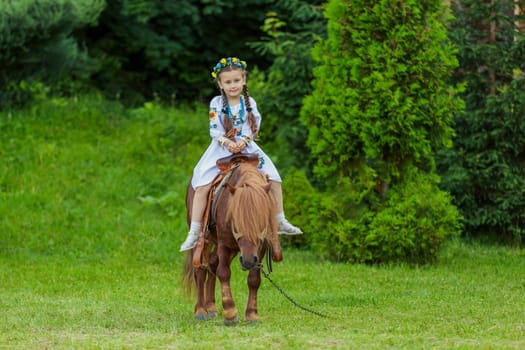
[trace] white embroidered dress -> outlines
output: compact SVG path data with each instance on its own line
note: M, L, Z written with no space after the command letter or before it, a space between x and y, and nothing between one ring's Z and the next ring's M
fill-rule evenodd
M201 157L194 169L191 183L193 188L209 184L220 173L215 163L219 159L233 154L223 145L223 137L226 133L223 124L223 104L221 96L216 96L211 100L209 108L209 128L211 140L210 144L207 149ZM237 135L234 137L235 141L244 140L248 145L242 153L258 153L260 158L259 168L263 173L268 174L270 180L280 182L282 181L280 176L275 166L271 160L256 143L253 139L253 135L247 117L247 112L241 113L245 110L243 100L239 105L230 106L233 128L237 129ZM250 105L256 120L258 130L261 123L261 116L257 108L255 100L250 97Z

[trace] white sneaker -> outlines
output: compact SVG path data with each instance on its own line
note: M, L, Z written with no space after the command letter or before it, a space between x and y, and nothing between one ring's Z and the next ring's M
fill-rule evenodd
M296 235L301 234L303 233L300 228L297 227L291 224L285 219L279 223L278 233L280 234L289 235Z
M181 252L193 249L197 244L199 236L199 233L193 232L190 231L187 236L186 240L183 243L180 248L180 252Z

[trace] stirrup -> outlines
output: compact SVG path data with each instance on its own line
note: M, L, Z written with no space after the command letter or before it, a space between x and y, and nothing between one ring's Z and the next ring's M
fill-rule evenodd
M202 253L204 248L205 242L205 238L201 235L198 239L195 249L193 253L193 259L192 261L194 268L201 268L202 264Z

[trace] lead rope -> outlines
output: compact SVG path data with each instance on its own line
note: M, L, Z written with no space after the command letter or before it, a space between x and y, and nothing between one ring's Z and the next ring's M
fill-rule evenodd
M278 286L270 277L269 275L272 271L271 250L271 244L268 245L268 250L266 253L266 261L269 273L266 272L262 263L259 266L260 270L268 281L287 299L295 306L302 310L323 318L329 318L328 316L320 312L311 309L301 305L290 297L289 295L285 293L283 289ZM208 266L207 269L208 272L216 277L216 275Z
M323 318L328 318L328 316L320 312L313 310L301 305L290 297L289 295L285 293L283 289L278 286L270 277L269 275L272 271L271 262L271 247L270 247L267 255L266 260L269 271L268 274L264 269L263 263L260 265L260 269L266 279L287 299L294 305L300 309Z

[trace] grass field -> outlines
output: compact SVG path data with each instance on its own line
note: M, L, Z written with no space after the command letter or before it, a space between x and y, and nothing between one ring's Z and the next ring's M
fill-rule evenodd
M183 255L177 251L186 233L184 194L189 175L206 142L207 112L201 107L176 109L147 104L135 110L127 110L93 95L76 100L52 99L22 111L0 114L0 349L234 349L246 347L253 349L525 349L525 254L523 250L459 241L449 243L433 266L415 268L404 265L372 266L329 263L321 260L316 252L296 250L286 245L284 262L275 265L271 278L299 304L329 316L325 318L301 310L284 298L267 280L263 280L259 295L260 323L225 327L221 318L198 322L193 319L193 299L182 294L180 283ZM247 299L246 275L235 261L232 287L241 315Z
M285 261L275 266L271 278L299 304L330 316L322 318L297 308L282 296L267 280L263 280L259 295L259 310L262 320L259 324L242 323L233 327L223 326L222 318L206 321L195 321L192 316L193 299L183 295L179 281L183 257L178 255L172 264L145 264L135 261L104 261L87 263L47 257L35 257L28 259L0 258L0 315L0 348L19 349L228 349L247 347L255 349L525 349L525 258L524 253L503 248L458 243L447 248L437 265L424 268L412 268L405 266L376 267L319 262L308 252L285 250ZM234 263L233 290L239 309L243 310L246 299L245 273Z

